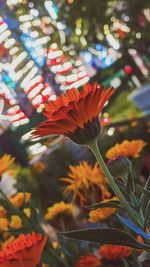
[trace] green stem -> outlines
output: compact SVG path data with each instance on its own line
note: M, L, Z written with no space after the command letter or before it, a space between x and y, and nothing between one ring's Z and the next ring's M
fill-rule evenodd
M139 226L138 219L135 214L134 212L128 203L126 199L122 193L120 189L116 183L113 177L109 171L101 155L97 144L97 140L93 140L93 141L87 144L88 146L91 150L95 156L99 164L108 180L111 187L115 194L118 198L120 202L126 211L130 219L132 219L133 223L134 223Z

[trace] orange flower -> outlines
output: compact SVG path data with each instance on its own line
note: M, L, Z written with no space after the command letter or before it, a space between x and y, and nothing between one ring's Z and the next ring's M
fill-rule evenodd
M41 123L34 131L35 136L47 136L53 134L61 134L70 138L75 142L80 144L84 144L89 142L97 137L100 131L99 115L104 105L112 94L114 88L110 87L105 91L103 87L96 82L92 84L86 84L80 92L75 88L68 90L65 95L60 95L56 100L48 102L45 106L45 110L44 115L49 119L46 121Z
M95 186L97 186L100 190L99 195L101 195L101 199L104 199L110 197L110 194L106 187L107 183L106 179L102 171L97 163L93 166L89 165L85 160L78 165L76 166L69 165L70 171L67 178L61 178L61 180L68 183L69 185L65 187L64 194L69 194L67 193L73 192L73 198L74 200L79 199L81 205L86 202L89 197L89 193L91 187L93 192L94 192L94 188L96 190Z
M30 200L31 196L32 195L28 192L22 193L24 192L20 192L18 193L14 196L10 198L10 200L14 206L16 206L18 208L25 203L26 203Z
M45 216L45 219L50 221L51 220L52 220L59 215L64 214L72 214L73 210L73 205L71 204L65 203L62 201L58 203L56 203L52 206L47 209L47 212Z
M0 177L4 172L8 171L13 162L14 162L15 158L11 157L10 155L4 154L4 156L0 158Z
M0 231L3 230L8 230L9 223L8 219L4 218L0 218Z
M116 144L115 146L111 148L107 151L106 156L109 159L113 159L119 156L123 156L135 158L139 157L139 155L144 146L146 145L144 141L140 139L138 140L133 140L131 141L125 140L121 143L120 144Z
M93 223L95 222L102 221L106 220L107 219L111 216L116 212L116 208L100 208L93 210L89 212L89 221ZM109 200L109 201L118 200L116 199L118 198L114 197L110 199ZM104 201L102 202L107 202L108 200Z
M11 218L11 220L9 226L14 229L18 229L22 227L22 221L20 217L16 215L12 215Z
M41 255L47 239L47 236L46 236L42 238L41 234L33 232L32 234L22 235L24 234L19 235L19 237L8 245L8 247L3 247L1 251L0 252L0 267L27 267L25 266L32 267L36 267L36 265L40 263Z
M40 162L36 162L34 165L35 170L40 173L42 173L45 169L45 164L39 161Z
M117 261L130 256L133 250L132 248L123 246L115 245L102 245L100 248L99 252L101 257L104 259L112 261Z
M95 255L89 254L88 255L82 256L80 258L76 265L76 267L100 267L101 265L100 260Z

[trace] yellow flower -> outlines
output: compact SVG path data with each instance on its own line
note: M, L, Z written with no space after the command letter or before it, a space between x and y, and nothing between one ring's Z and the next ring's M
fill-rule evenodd
M11 215L11 220L9 225L11 228L18 229L22 227L22 221L20 217L15 215L13 215L12 217Z
M116 212L116 208L98 208L98 209L90 211L89 214L89 221L93 223L95 222L102 221L103 221L107 219L111 216ZM108 201L112 201L116 200L115 201L119 199L117 197L113 197L113 198L102 201L102 203L107 203Z
M25 203L29 202L30 198L31 198L31 194L28 192L22 193L24 192L20 192L18 193L14 196L10 198L11 203L18 208Z
M108 150L106 154L106 157L109 159L113 159L119 156L123 156L135 158L139 157L139 155L141 151L146 144L143 140L139 139L140 140L134 140L130 141L128 140L124 140L122 143L118 144L118 143L113 147Z
M76 166L69 165L70 171L67 178L61 178L61 180L69 184L64 190L64 194L69 194L67 193L73 192L73 198L74 200L79 199L81 205L83 205L83 203L87 201L89 190L91 187L96 186L100 189L102 197L100 198L104 199L110 197L110 194L106 187L107 183L106 179L102 171L98 165L97 163L93 166L89 165L85 160L78 165Z
M59 215L64 214L72 214L73 210L73 205L71 204L66 203L62 201L58 203L56 203L52 206L47 209L47 214L46 212L45 219L48 220L52 220Z
M5 217L7 213L7 212L2 205L1 207L0 205L0 218L3 217Z
M8 219L4 218L0 218L0 230L8 230L9 223Z
M0 158L0 177L4 172L8 171L15 159L16 158L11 157L11 155L4 154L4 156Z
M23 211L26 215L29 219L31 216L31 212L30 208L25 208Z

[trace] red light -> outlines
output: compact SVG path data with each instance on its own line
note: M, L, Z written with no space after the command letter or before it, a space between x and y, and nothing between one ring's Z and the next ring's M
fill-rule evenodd
M124 70L126 74L131 74L132 72L132 67L128 65L127 64L124 68Z
M104 117L106 118L102 118L102 124L103 126L107 125L111 122L111 118L109 117Z

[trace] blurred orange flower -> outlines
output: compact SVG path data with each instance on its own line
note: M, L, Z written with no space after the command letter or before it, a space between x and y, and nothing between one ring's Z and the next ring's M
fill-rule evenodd
M16 215L12 215L10 221L9 226L14 229L18 229L22 227L22 221L20 217Z
M16 239L9 244L8 247L3 247L1 251L0 252L0 267L36 267L36 265L40 263L41 255L42 252L44 248L47 238L47 236L43 237L38 233L33 232L32 234L28 234L24 235L22 234Z
M3 230L8 230L9 222L7 218L0 218L0 231Z
M61 178L61 180L69 184L64 190L64 194L68 194L73 191L73 200L79 199L81 205L86 202L89 197L90 190L92 187L92 190L93 194L95 189L96 190L95 186L100 189L99 195L101 195L101 199L104 199L110 197L110 194L106 186L107 185L107 181L97 162L94 166L89 165L88 162L84 161L79 164L80 165L74 166L70 165L69 167L70 171L67 178Z
M30 198L31 198L31 194L28 192L23 193L25 192L20 192L10 198L11 203L18 208L25 203L29 202Z
M77 263L75 267L100 267L101 265L101 263L99 259L95 255L89 254L88 255L82 256L80 258Z
M62 201L58 203L56 203L52 206L47 209L47 213L45 215L45 219L51 221L49 220L53 220L56 217L62 214L72 214L73 212L73 205L71 204L66 203Z
M16 158L11 157L11 155L4 154L4 156L0 158L0 177L4 172L8 171L15 159Z
M119 156L123 156L135 158L139 157L139 155L141 151L146 144L143 140L139 139L140 140L136 140L128 141L130 140L125 140L121 143L120 144L116 144L115 146L111 148L107 151L106 156L109 159L113 159Z
M36 136L47 136L53 134L58 134L66 136L70 138L75 142L81 144L85 144L96 138L100 134L100 129L99 114L103 108L107 100L109 99L113 92L113 88L111 87L104 91L104 87L96 82L92 84L87 83L80 92L76 87L66 91L65 95L61 95L55 100L49 102L45 104L45 109L44 114L48 119L47 121L43 122L34 130L33 134Z
M129 257L132 253L133 249L129 247L114 245L102 245L99 250L100 256L104 259L112 261L117 261L122 259L125 258Z
M106 220L107 219L111 216L116 212L116 208L110 208L112 207L108 208L110 207L106 208L98 208L94 210L91 210L89 213L89 221L93 223L95 222L102 221ZM114 197L110 199L109 200L109 201L118 200L116 199L118 198ZM105 201L101 201L103 202L107 202L107 200Z
M40 173L42 173L45 169L46 165L45 167L45 164L39 161L40 162L36 162L34 165L35 170Z

